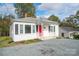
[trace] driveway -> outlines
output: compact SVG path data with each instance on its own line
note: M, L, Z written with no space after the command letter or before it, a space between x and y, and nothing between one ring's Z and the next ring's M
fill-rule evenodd
M21 45L12 47L0 48L0 56L79 56L79 40L75 40L63 39L50 39L52 40L47 40L40 42L26 45Z

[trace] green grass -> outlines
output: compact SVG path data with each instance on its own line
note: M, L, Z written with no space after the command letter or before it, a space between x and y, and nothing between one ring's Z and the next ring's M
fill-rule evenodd
M22 44L29 44L38 42L42 41L39 39L33 39L21 41L17 42L13 42L12 38L11 38L7 36L3 37L0 37L0 48L5 47L14 46Z
M5 37L0 37L0 47L4 47L7 46L12 42L13 42L11 38L7 36L3 36Z
M30 40L26 40L18 42L15 43L17 43L20 44L18 43L24 44L28 44L41 41L42 40L37 39L34 39Z

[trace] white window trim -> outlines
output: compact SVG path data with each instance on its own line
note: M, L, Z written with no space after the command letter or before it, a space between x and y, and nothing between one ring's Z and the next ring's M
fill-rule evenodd
M18 31L17 29L18 33L18 34L16 34L15 30L16 32L15 27L16 24L14 24L13 28L14 26L14 35L19 35L19 24L18 25Z
M23 24L18 24L20 25L20 29L18 30L20 30L20 34L24 34L23 33L24 31L22 27L23 32L21 33L21 25L24 26Z
M33 26L35 26L34 30L35 29L35 34L36 32L36 25L32 25L32 29L31 27L32 31L31 33L34 33L33 30Z
M30 24L25 24L24 27L25 30L25 25L30 25L31 27L32 30L32 27ZM31 34L32 32L32 31L31 29L31 33L27 33L23 32L26 34Z
M33 34L33 24L35 27L35 34L36 32L36 24L32 23L26 23L18 22L14 22L14 27L13 25L14 29L14 35L20 35L21 33L20 32L20 25L23 25L23 33L22 34ZM31 27L31 33L25 33L25 25L30 25ZM15 24L18 24L18 34L15 34Z

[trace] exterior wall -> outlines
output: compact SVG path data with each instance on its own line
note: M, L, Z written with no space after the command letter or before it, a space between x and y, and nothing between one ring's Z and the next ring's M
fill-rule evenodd
M55 35L57 37L59 37L59 25L55 25L56 27L55 32L56 30Z
M59 30L59 36L62 37L62 33L64 33L64 37L69 37L69 32L61 28Z
M53 25L46 25L46 27L47 28L43 29L43 36L50 36L55 37L59 37L59 25L51 24ZM49 30L48 26L55 26L55 32L49 32ZM44 27L43 26L43 28L44 28Z
M62 37L62 33L64 33L64 38L70 37L68 38L73 38L74 33L75 34L79 34L79 31L68 31L62 28L60 28L59 31L59 33L60 31L59 36Z
M52 25L50 26L55 26L55 32L51 32L50 35L51 36L55 37L59 37L59 25Z
M43 27L43 36L49 36L49 30L48 32L49 28L48 30L48 25L42 25Z
M31 23L25 23L19 22L15 22L11 25L10 30L10 37L14 38L13 39L13 41L17 41L28 40L36 38L39 38L39 33L35 32L34 34L32 31L32 30L31 31L31 33L29 33L25 34L25 25L36 25L37 24ZM47 37L51 36L52 38L55 37L59 37L59 25L52 24L49 26L55 26L55 32L49 32L49 28L47 27L50 25L46 25L45 28L45 30L43 25L42 23L43 30L43 34L42 37ZM19 33L17 34L15 34L15 24L18 24L19 30L18 31ZM21 24L23 25L23 34L20 34L20 23ZM33 29L32 26L30 27L32 28L30 29ZM35 30L36 32L36 28L35 26ZM43 38L43 40L44 40L44 39Z
M18 31L19 33L17 34L15 34L15 24L18 24L19 30L20 28L20 24L23 24L23 26L26 25L36 25L33 23L24 23L18 22L14 22L12 27L13 29L13 35L10 36L14 39L12 40L16 41L27 40L31 39L36 38L36 33L29 33L25 34L25 27L23 27L23 34L21 34L20 35L20 30ZM31 27L31 29L32 29L32 28ZM11 30L11 32L12 32L12 31ZM32 32L32 31L31 30L31 32Z

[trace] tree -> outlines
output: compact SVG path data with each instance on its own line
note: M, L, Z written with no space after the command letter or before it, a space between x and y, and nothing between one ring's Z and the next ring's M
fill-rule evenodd
M59 17L55 16L56 15L51 15L48 19L52 21L55 21L60 22L60 21Z
M7 15L9 16L5 16L2 18L1 16L0 21L0 35L3 36L8 36L9 34L10 29L11 19L14 17L11 15Z
M35 17L35 6L31 3L18 3L14 4L14 5L16 9L17 15L18 13L19 18L23 18L27 16L28 17Z
M79 16L79 10L78 10L75 15L78 16Z
M66 21L62 21L60 24L60 27L73 27L74 28L75 27L74 24L71 23Z
M75 17L79 22L79 10L78 10L75 15Z
M74 16L75 20L74 19L76 26L77 27L79 28L79 9Z
M60 24L60 26L62 26L65 27L63 26L67 27L71 27L75 28L76 26L75 20L75 16L74 15L70 15L70 16L65 18Z

